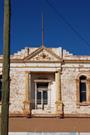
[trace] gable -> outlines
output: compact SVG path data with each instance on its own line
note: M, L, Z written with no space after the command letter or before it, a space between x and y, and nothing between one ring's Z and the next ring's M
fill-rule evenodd
M40 48L38 49L32 53L28 56L24 58L24 61L28 62L31 61L31 62L33 61L37 62L36 61L44 62L45 61L50 61L48 62L53 61L60 61L60 57L54 53L51 49L47 48Z

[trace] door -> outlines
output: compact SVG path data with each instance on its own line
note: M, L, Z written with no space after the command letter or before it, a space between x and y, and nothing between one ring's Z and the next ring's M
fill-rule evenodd
M37 97L36 95L37 107L35 108L40 109L45 110L43 109L47 108L48 102L48 83L37 83Z
M37 91L37 109L45 109L46 106L47 108L48 100L48 91L47 90L43 90L41 91Z

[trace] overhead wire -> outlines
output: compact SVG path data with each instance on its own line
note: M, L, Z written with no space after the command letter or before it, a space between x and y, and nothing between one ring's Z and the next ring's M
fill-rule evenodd
M90 43L84 38L78 30L75 30L77 29L73 26L72 25L68 20L67 22L67 19L59 12L55 6L56 5L52 5L54 4L48 0L45 0L47 3L53 10L58 16L59 17L60 17L67 26L74 32L77 36L78 37L83 41L84 41L85 44L89 47L90 47ZM59 21L59 23L60 23L60 22Z

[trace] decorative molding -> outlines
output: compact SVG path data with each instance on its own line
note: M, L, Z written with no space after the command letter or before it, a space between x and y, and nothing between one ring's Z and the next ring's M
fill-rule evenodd
M24 59L25 63L26 62L30 61L28 62L36 61L34 62L39 61L41 62L42 60L42 62L47 61L51 62L49 61L59 61L60 63L60 57L53 52L53 51L49 49L44 47L45 48L40 48L35 51L25 58Z
M80 106L90 106L90 102L81 102L83 103L78 102L77 105Z
M39 80L34 80L34 82L51 82L51 80L41 79L37 79Z
M81 114L64 114L64 118L90 118L90 114L83 114L79 113Z
M63 59L63 64L70 63L78 63L83 64L90 63L90 60L86 60L82 59L83 60L77 59L79 60L75 59L70 59L72 60L68 59L67 60Z
M87 80L90 80L90 72L83 70L85 71L80 71L76 76L76 80L79 80L80 76L84 75L85 77L86 75Z
M11 59L11 61L9 62L14 63L19 63L17 64L24 63L62 63L62 60L56 60L58 61L51 60L53 61L46 61L48 60L44 61L39 61L41 60L36 61L32 60L33 61L25 61L22 59ZM3 63L3 60L0 60L0 63Z
M41 115L40 117L40 114L38 115L31 114L30 117L28 114L20 113L11 113L10 112L9 117L13 118L14 116L14 118L19 117L25 117L32 118L37 117L38 118L42 117L43 118L48 118L49 117L54 118L58 117L58 118L62 118L62 116L60 117L60 115L55 114L45 115ZM90 118L90 114L83 114L79 113L81 114L63 114L63 118ZM1 113L0 115L1 117Z

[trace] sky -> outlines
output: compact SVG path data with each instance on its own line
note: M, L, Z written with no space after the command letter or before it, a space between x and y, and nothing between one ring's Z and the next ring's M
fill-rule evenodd
M42 43L42 13L44 17L44 43L46 47L61 47L76 55L90 55L90 0L11 0L11 23L10 36L11 54L12 54L26 47L41 47ZM3 21L4 5L4 0L0 0L0 54L4 53L3 52L3 25L4 19Z

